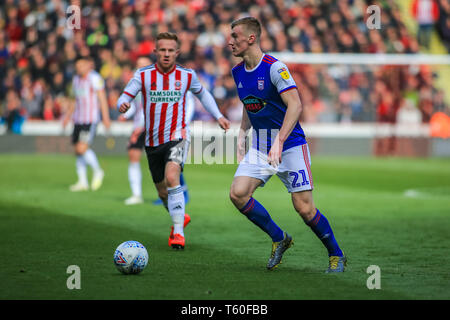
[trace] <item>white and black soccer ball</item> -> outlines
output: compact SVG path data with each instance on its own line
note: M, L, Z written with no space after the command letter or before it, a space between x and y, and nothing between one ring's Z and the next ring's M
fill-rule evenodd
M126 274L137 274L143 271L147 265L149 257L146 248L140 242L136 241L127 241L120 244L115 251L114 256L114 263L116 267L121 273Z

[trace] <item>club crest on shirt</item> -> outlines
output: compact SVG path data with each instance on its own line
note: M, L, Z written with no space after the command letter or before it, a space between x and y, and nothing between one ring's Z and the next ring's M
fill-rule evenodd
M176 81L175 82L175 90L180 90L181 88L181 82L182 81L178 80Z
M264 90L264 80L257 80L257 86L258 90Z
M286 68L283 67L283 68L278 69L278 73L280 74L282 78L286 80L290 78L290 76Z
M243 99L242 100L243 103L247 111L251 113L256 113L260 111L264 108L266 104L262 99L252 96L248 96Z

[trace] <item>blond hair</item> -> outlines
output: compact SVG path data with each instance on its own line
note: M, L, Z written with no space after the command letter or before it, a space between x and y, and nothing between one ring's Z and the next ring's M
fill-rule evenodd
M247 31L254 34L256 36L257 40L259 40L261 35L261 25L259 21L256 18L252 17L246 17L235 20L231 24L231 28L233 28L238 25L244 25Z

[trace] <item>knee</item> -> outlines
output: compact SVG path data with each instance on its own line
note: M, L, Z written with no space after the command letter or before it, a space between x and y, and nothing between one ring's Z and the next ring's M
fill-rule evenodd
M247 203L251 196L251 194L249 194L244 190L231 186L229 196L231 201L236 207L236 208L240 209L245 206L246 202Z
M138 149L130 149L128 153L129 157L129 161L132 162L139 162L140 160L141 155L141 151Z
M78 142L75 146L75 153L77 156L81 156L82 155L87 151L88 147L88 145Z

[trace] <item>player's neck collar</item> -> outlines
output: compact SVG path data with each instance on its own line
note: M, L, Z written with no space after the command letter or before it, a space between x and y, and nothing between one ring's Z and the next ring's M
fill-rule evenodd
M173 72L176 68L176 64L174 64L172 68L167 72L163 72L159 67L157 63L155 63L155 68L156 66L157 71L163 75L167 75Z
M259 62L258 63L255 67L251 69L247 69L246 63L244 61L244 70L247 72L252 72L256 70L260 65L265 55L265 53L263 52Z

